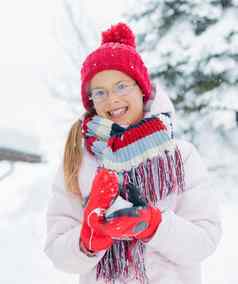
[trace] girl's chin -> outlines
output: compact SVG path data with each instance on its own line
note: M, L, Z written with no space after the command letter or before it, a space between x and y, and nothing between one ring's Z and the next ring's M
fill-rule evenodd
M125 126L127 126L138 122L144 117L131 117L127 115L129 114L125 114L120 117L115 117L107 116L108 119L120 125Z
M129 120L122 119L111 119L113 122L123 126L124 125L128 125L131 124L127 121Z
M132 124L139 122L139 120L124 119L122 120L123 119L119 120L115 119L111 119L113 122L118 124L123 127L127 127Z

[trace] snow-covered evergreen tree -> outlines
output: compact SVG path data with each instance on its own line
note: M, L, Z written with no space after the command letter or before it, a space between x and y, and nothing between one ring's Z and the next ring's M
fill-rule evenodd
M208 122L215 128L223 126L228 127L235 127L236 115L238 108L238 0L139 0L130 2L133 7L126 16L138 36L137 38L138 48L150 70L151 76L155 82L158 80L163 83L176 106L177 112L181 122L180 127L183 132L195 133Z

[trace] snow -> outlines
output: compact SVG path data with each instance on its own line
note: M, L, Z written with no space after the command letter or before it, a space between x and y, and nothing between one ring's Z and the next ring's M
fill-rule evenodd
M0 263L2 268L0 276L0 283L12 284L19 283L54 283L65 284L76 283L76 276L67 275L53 268L52 265L43 253L43 245L45 234L45 212L51 184L54 171L50 165L25 165L19 162L13 175L1 182L0 236L1 252Z
M238 283L238 277L236 264L237 254L236 243L238 235L238 230L234 227L235 221L238 211L237 204L232 204L228 203L223 204L221 214L222 212L222 217L223 235L219 245L215 253L206 260L203 264L203 284L212 284L214 283L219 284L234 284Z
M78 116L77 112L72 112L71 106L66 102L50 96L49 91L43 83L41 75L47 73L49 66L45 57L50 56L52 72L57 72L61 60L58 48L50 39L51 51L55 50L55 54L48 54L38 58L34 54L27 58L28 54L21 42L22 58L20 51L17 57L14 52L14 57L9 56L9 60L4 56L0 57L0 68L1 82L0 89L2 101L0 105L0 147L7 146L14 146L20 150L37 153L46 157L45 163L39 164L16 163L10 176L0 180L0 240L1 246L0 265L1 269L0 278L0 283L9 284L23 283L28 284L50 284L54 283L61 284L78 284L78 276L64 273L54 268L51 262L43 252L46 226L45 221L45 216L48 200L50 196L51 186L59 161L62 157L63 149L68 130ZM238 156L237 152L237 131L233 127L223 141L218 141L217 137L207 135L209 131L201 139L199 143L200 150L214 178L214 185L220 194L223 229L222 239L215 253L206 260L203 265L203 284L238 284L237 263L238 253L237 248L238 232L237 225L238 208L237 204L238 200L237 187L238 180L237 169ZM0 164L0 177L9 170L10 164L2 160ZM42 1L45 6L36 5L33 10L41 11L42 18L48 5L48 1ZM29 10L38 1L24 1ZM17 11L20 6L15 9L14 17L18 18ZM14 33L13 25L8 33ZM41 32L41 40L44 40L44 36ZM24 22L24 27L27 27L28 23ZM37 43L32 46L36 49ZM35 35L33 41L38 39ZM6 47L3 52L8 52ZM21 41L20 35L17 41ZM27 41L26 35L23 41Z

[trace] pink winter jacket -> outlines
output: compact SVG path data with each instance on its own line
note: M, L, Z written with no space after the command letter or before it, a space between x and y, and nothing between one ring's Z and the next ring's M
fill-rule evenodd
M206 168L196 149L191 143L180 140L176 140L181 151L185 169L185 175L186 191L180 194L171 193L166 199L159 202L159 208L163 209L162 217L162 221L156 233L147 245L145 257L147 275L151 284L201 284L201 262L214 252L221 237L220 211L217 197ZM49 201L47 213L47 230L44 251L58 269L62 270L69 273L76 273L80 275L80 284L104 283L100 281L96 282L96 274L95 269L98 262L106 251L99 252L96 257L89 257L80 251L79 246L79 240L82 218L82 208L78 199L72 194L66 191L63 173L63 162L59 167L52 186L52 195ZM97 166L97 161L85 149L79 175L79 185L84 197L88 195L90 191L91 185ZM132 284L138 282L127 282Z

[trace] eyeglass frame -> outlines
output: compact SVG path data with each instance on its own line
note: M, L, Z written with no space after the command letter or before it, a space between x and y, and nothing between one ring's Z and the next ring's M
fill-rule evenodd
M104 88L94 88L94 89L89 91L89 100L94 102L99 103L106 101L106 100L109 96L109 94L111 91L119 97L124 96L130 94L130 90L134 89L134 87L139 87L135 80L131 85L129 85L127 84L126 92L124 94L120 94L118 95L119 91L118 93L115 89L120 83L124 82L128 82L125 80L121 80L114 84L111 90L108 90ZM101 90L105 91L106 95L106 97L104 99L100 100L94 100L92 96L92 91L94 90Z

